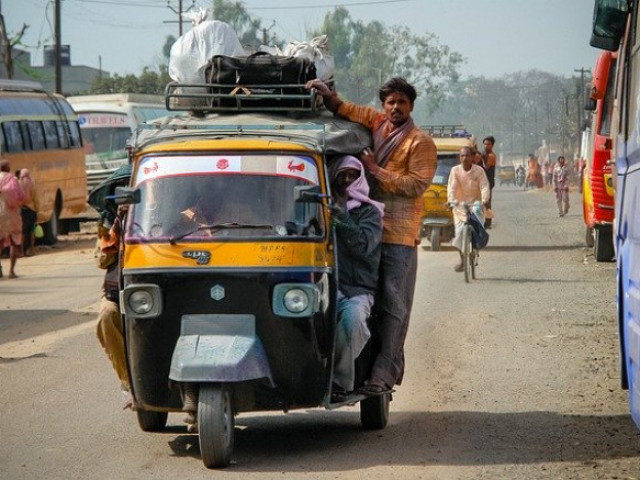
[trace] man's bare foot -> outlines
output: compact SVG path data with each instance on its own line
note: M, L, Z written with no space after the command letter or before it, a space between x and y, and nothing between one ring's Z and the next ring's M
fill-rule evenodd
M9 280L10 279L14 279L19 277L13 272L10 272L8 275Z

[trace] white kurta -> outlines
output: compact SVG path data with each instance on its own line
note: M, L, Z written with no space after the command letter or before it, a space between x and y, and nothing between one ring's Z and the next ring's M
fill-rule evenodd
M455 202L463 202L470 205L477 201L484 203L488 202L490 197L490 185L484 169L476 165L472 165L470 170L465 171L462 165L457 165L452 168L448 181L447 192L447 199L449 203ZM453 212L455 227L455 237L451 244L456 248L461 249L461 237L460 232L466 219L466 212L460 207L454 207Z

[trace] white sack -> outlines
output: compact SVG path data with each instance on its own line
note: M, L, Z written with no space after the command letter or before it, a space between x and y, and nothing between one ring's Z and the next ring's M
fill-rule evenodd
M168 73L173 80L182 83L205 83L205 71L207 63L213 55L222 55L233 56L246 55L233 28L224 22L214 20L212 21L205 21L196 26L176 40L171 48Z
M291 42L285 49L283 53L287 56L291 56L307 58L315 64L316 68L317 78L323 81L328 81L333 78L335 71L335 62L333 58L329 53L328 46L328 41L327 34L313 38L310 42Z

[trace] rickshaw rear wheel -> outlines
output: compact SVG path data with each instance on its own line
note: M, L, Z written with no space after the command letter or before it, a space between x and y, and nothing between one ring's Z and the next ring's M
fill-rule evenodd
M168 416L168 412L160 412L144 410L138 408L136 412L138 423L141 429L146 432L150 432L163 430L165 428Z
M228 387L223 384L203 384L200 388L198 403L198 420L199 442L202 460L206 468L226 468L230 463L234 445L234 412L232 406L231 396Z
M385 428L388 422L389 412L389 405L391 397L390 393L379 395L365 399L360 402L360 417L362 426L366 429L371 430L377 430Z
M440 236L441 238L440 232L440 228L435 227L433 228L432 228L430 237L431 249L433 251L439 251L440 249L440 242L441 244Z

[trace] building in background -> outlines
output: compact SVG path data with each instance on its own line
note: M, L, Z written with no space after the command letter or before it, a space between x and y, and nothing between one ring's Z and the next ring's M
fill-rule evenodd
M48 91L53 92L55 88L55 71L53 46L45 46L44 51L43 66L32 66L31 53L17 48L13 48L14 80L26 80L39 82ZM109 73L102 70L86 66L74 66L71 62L70 45L61 45L61 51L62 91L63 95L82 94L88 92L95 78L110 77ZM0 55L0 80L8 78L2 57Z

